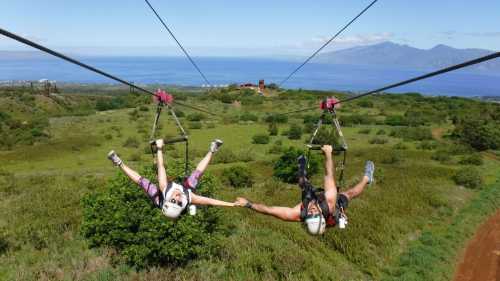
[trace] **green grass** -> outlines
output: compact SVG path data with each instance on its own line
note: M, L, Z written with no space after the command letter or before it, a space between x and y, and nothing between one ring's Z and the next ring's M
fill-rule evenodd
M113 249L90 249L80 234L81 212L80 200L85 194L103 188L105 181L116 172L105 156L110 149L118 151L130 166L138 169L153 162L145 152L154 110L152 105L147 112L139 111L138 118L131 118L132 109L113 110L82 116L51 117L50 122L51 140L31 146L19 146L10 151L0 151L0 280L156 280L160 279L191 280L410 280L445 280L453 272L455 257L480 222L498 207L500 166L493 154L486 151L481 171L487 187L475 191L456 186L450 177L460 168L457 155L450 163L442 164L431 159L436 150L419 150L417 142L404 142L408 149L398 151L402 159L395 163L384 161L401 139L383 135L389 141L384 144L370 144L369 140L381 129L390 132L392 127L383 125L363 125L343 128L349 148L345 182L352 185L361 177L365 160L370 159L376 163L376 184L368 188L362 196L351 203L348 212L349 224L346 230L331 229L321 238L309 236L300 224L283 222L242 209L223 209L224 226L227 235L221 240L220 252L216 255L199 259L179 268L154 268L137 272L125 264ZM278 104L282 112L311 102L304 100L285 100L270 98L261 105L235 107L211 101L202 105L223 116L234 116L247 111L259 116L258 122L225 123L219 119L204 120L202 130L190 130L190 151L194 164L202 157L212 139L221 137L224 141L223 149L230 150L236 155L252 155L252 161L224 163L210 165L208 171L220 176L223 170L235 165L244 165L256 175L254 187L237 189L218 183L217 197L231 202L237 196L245 196L254 201L291 207L299 202L300 194L297 186L282 183L272 178L272 167L279 154L267 153L277 139L285 146L303 147L309 136L304 134L301 140L290 140L285 136L271 136L268 145L252 145L252 135L267 134L268 125L260 121L266 112L275 112ZM374 108L347 107L351 113L378 115L386 99L374 99ZM164 113L158 136L176 136L178 132L172 120ZM167 166L173 157L182 157L183 146L179 144L166 151ZM290 116L288 124L278 124L280 133L294 123L303 125L300 116ZM138 138L139 148L122 147L128 137ZM405 114L404 105L386 109L384 114ZM451 141L446 136L438 139L438 149L447 147ZM431 127L451 129L451 122ZM371 134L359 134L361 128L371 128ZM316 184L321 184L321 174L311 180ZM430 266L427 276L417 273ZM134 155L141 155L136 161L128 161ZM209 129L208 122L215 125ZM185 110L186 115L193 112Z

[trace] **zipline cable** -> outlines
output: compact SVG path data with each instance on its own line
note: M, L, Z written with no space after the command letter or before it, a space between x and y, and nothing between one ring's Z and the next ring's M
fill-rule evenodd
M390 89L404 85L435 76L460 69L466 67L477 64L500 57L500 52L496 52L491 54L471 60L445 68L416 77L396 83L377 89L355 96L341 100L340 100L334 104L347 102L369 95L384 91ZM279 114L284 115L306 111L317 109L317 107L310 107L304 109L282 113Z
M27 39L10 32L1 28L0 29L0 34L27 45L39 50L47 53L82 67L99 74L116 81L138 90L151 95L155 96L157 95L153 92L133 84L103 71L72 58L36 43ZM200 108L190 105L185 104L180 102L174 101L175 104L203 112L211 115L216 116L216 114Z
M379 0L374 0L366 7L355 17L349 22L333 36L317 50L310 56L300 65L293 71L281 82L280 81L279 87L280 87L285 83L298 71L313 58L322 50L328 45L335 39L346 29L353 23L363 14L377 2Z
M181 44L173 33L151 4L148 0L144 0L150 8L154 13L158 19L171 36L175 41L180 48L184 53L191 63L196 69L205 81L210 87L210 88L214 87L212 85L198 66L185 49L182 44Z

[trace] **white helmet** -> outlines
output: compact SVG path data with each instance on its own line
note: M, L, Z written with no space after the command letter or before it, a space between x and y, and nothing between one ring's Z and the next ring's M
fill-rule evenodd
M163 214L169 218L174 219L178 218L185 208L187 207L188 203L188 198L184 192L181 186L175 183L173 183L171 188L165 193L164 198L164 202L162 208L162 210ZM177 200L173 200L172 196L174 192L174 190L178 190L182 193L180 202L175 201Z
M305 223L307 227L308 232L312 235L320 235L324 233L326 228L326 222L324 216L321 214L315 214L310 216L309 216L305 219Z

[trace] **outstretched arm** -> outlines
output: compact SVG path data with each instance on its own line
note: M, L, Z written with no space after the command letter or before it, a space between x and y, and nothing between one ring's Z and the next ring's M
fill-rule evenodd
M191 193L191 200L192 204L199 205L218 206L230 207L234 207L236 205L233 203L227 202L211 198L198 195Z
M287 207L271 206L267 206L263 204L253 203L244 198L238 197L235 203L236 206L247 207L255 211L266 215L270 215L282 220L287 221L300 221L300 204L292 208Z
M167 178L164 162L162 150L164 144L162 139L158 139L160 140L156 140L157 152L157 167L158 173L157 171L158 177L159 187L162 192L163 193L166 188L168 183Z

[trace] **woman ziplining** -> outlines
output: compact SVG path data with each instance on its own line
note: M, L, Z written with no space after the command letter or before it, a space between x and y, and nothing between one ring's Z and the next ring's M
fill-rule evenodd
M155 143L158 183L158 187L148 179L143 177L138 173L124 164L115 151L109 151L108 157L114 165L120 168L128 177L128 178L141 187L156 207L160 208L165 216L171 219L176 219L182 214L186 212L188 206L192 205L202 205L232 207L236 204L201 196L196 194L196 186L211 160L213 154L217 152L223 142L217 139L211 142L209 150L205 156L199 163L193 173L183 181L183 185L175 182L168 181L163 157L164 140L158 138Z
M344 192L338 194L334 174L333 149L331 145L325 145L320 149L324 152L325 162L324 164L325 172L323 184L324 190L313 187L307 178L306 168L307 164L307 159L303 156L299 157L298 161L299 169L299 185L302 191L302 202L293 207L269 206L258 203L254 203L243 197L238 197L235 203L236 206L245 207L262 214L273 216L284 221L303 222L310 234L315 235L323 234L327 226L332 227L338 224L340 228L344 228L347 223L347 219L345 212L349 202L360 195L364 190L366 186L374 181L374 164L370 161L366 161L364 174L360 182L353 187Z

